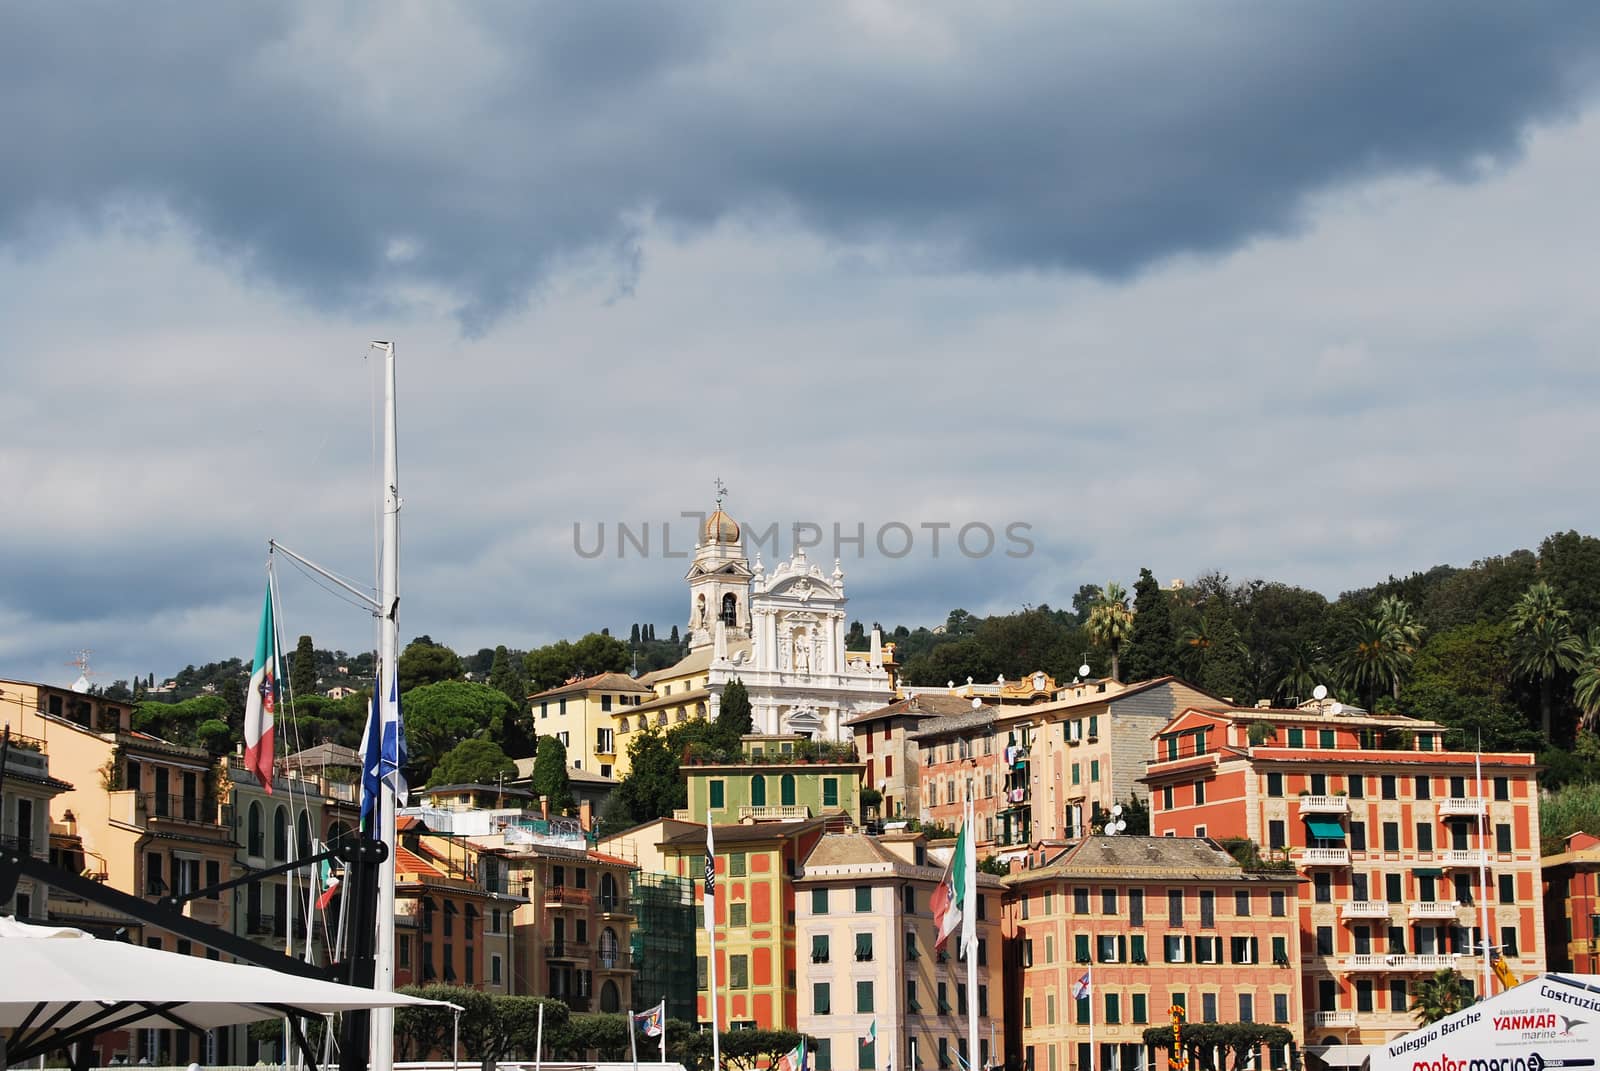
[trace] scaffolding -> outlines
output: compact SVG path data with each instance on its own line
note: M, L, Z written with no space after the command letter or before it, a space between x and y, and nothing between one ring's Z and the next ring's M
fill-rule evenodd
M634 1008L651 1008L665 998L667 1017L693 1023L697 1018L696 940L697 926L692 880L655 873L634 872L631 898L637 921L631 936L631 952L636 971Z

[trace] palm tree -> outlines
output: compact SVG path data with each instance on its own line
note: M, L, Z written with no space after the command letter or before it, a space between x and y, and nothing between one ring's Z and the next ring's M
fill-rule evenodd
M1474 1002L1470 984L1466 978L1453 968L1441 968L1429 977L1414 983L1411 988L1412 1003L1409 1010L1415 1012L1419 1025L1426 1026L1461 1010Z
M1194 681L1199 681L1203 673L1206 657L1216 642L1213 630L1203 615L1194 625L1186 628L1177 642L1188 679Z
M1357 620L1347 635L1345 651L1340 661L1340 671L1347 685L1366 696L1370 710L1378 692L1397 681L1410 656L1405 653L1403 636L1392 621L1378 613Z
M1414 616L1408 603L1392 594L1380 600L1377 609L1378 616L1388 624L1400 656L1399 671L1408 668L1420 644L1424 627ZM1397 671L1392 680L1392 694L1395 699L1399 698L1401 673Z
M1570 615L1548 584L1542 581L1531 586L1511 609L1514 648L1513 671L1520 676L1538 680L1540 685L1541 726L1547 740L1552 739L1553 680L1558 672L1571 669L1578 665L1584 653L1584 644L1571 630Z
M1091 610L1085 627L1092 642L1108 651L1111 657L1111 678L1120 681L1120 650L1132 639L1133 613L1127 604L1127 594L1120 584L1112 581L1106 587Z
M1284 652L1284 671L1277 683L1277 692L1279 696L1304 698L1311 695L1320 678L1326 675L1328 669L1323 665L1320 647L1312 641L1300 641Z
M1591 626L1585 641L1574 686L1574 699L1583 714L1583 727L1593 730L1600 717L1600 626Z

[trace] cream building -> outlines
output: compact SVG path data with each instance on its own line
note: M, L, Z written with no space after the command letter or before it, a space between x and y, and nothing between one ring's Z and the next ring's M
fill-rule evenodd
M536 732L540 736L555 736L561 740L567 751L569 765L575 769L594 772L606 777L621 777L616 764L620 743L616 740L618 719L654 695L651 688L623 673L607 672L572 681L529 697Z

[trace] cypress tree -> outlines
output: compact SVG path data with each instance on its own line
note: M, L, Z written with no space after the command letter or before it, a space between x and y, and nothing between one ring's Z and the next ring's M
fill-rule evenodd
M552 813L559 813L573 808L574 804L567 767L567 751L558 736L544 735L538 738L537 749L530 787L535 797L548 796Z
M632 627L630 641L630 645L635 648L639 648L641 641L641 632L639 623L635 623Z
M295 696L303 698L317 693L317 675L315 665L315 653L312 637L308 635L300 635L291 665L291 687Z
M1135 596L1132 640L1121 659L1125 680L1138 681L1177 673L1177 637L1172 621L1169 595L1160 588L1150 569L1144 567L1134 587Z

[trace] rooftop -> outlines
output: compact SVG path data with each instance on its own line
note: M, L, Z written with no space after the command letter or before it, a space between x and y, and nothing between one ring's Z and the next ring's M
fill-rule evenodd
M1300 877L1289 871L1245 871L1231 854L1210 838L1120 836L1089 836L1068 849L1064 855L1046 867L1018 872L1004 879L1009 886L1054 878L1075 878L1096 879L1119 878L1182 880L1249 880L1298 882Z
M640 681L620 672L606 672L569 681L550 689L531 695L529 700L540 700L554 697L598 691L652 694L652 689Z
M862 724L896 716L919 715L935 717L968 713L973 710L971 699L960 695L919 693L877 709L854 716L844 723L850 725Z

